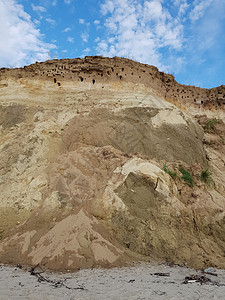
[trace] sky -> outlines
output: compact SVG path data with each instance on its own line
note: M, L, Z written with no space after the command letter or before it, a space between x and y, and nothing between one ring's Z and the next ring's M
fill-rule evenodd
M211 88L225 84L225 0L107 0L0 0L0 67L22 67L31 63L53 59L72 58L99 55L109 57L119 56L158 67L160 71L172 74L179 83L207 88Z

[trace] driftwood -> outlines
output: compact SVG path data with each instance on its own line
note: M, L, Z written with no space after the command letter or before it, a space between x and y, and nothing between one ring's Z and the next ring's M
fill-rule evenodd
M186 276L183 282L181 283L186 284L195 282L199 282L201 285L204 284L211 282L211 279L210 279L203 275L202 276L196 275L192 275L190 276Z
M151 275L166 277L170 277L170 273L167 273L157 272L152 274Z
M29 272L30 272L30 275L38 277L37 278L39 283L40 282L45 282L50 283L53 287L57 288L62 287L64 287L71 290L88 290L82 286L74 287L70 287L66 285L63 281L53 280L50 279L43 276L44 271L39 272L34 270L38 267L40 267L38 263L36 266L31 268Z

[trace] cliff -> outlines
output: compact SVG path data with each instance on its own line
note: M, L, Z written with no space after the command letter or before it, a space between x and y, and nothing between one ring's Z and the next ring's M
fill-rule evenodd
M225 165L224 105L225 101L225 87L221 86L210 90L177 84L173 76L159 72L157 68L121 58L87 57L83 59L54 60L35 64L18 69L0 69L0 149L1 153L0 168L0 262L4 263L32 265L38 264L54 270L73 270L83 267L122 265L133 260L153 260L186 264L198 268L209 266L225 267L224 251Z
M39 79L44 80L48 80L60 87L67 81L79 82L95 84L97 83L102 84L104 89L104 83L121 81L137 84L143 84L152 89L167 101L171 102L180 107L188 107L192 106L196 110L200 109L217 110L224 110L225 104L225 85L210 89L204 89L199 87L182 85L176 82L173 75L167 74L159 71L156 67L143 64L128 59L116 57L110 58L95 56L90 57L71 59L53 60L34 64L18 69L6 69L4 68L0 70L0 75L2 79L9 77L13 77L14 79L27 78Z

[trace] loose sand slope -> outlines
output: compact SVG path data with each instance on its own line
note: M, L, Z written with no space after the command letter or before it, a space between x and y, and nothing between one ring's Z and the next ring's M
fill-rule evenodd
M0 198L0 261L4 263L39 265L56 270L72 270L83 267L120 265L132 259L150 259L187 264L199 268L207 265L221 267L225 267L224 249L225 245L224 235L225 223L224 213L225 205L224 157L225 152L224 139L224 124L221 120L208 124L208 117L204 114L212 115L212 111L196 111L196 118L167 101L147 85L119 80L108 80L100 82L64 80L60 85L36 75L32 78L25 76L22 71L20 78L13 76L13 69L8 77L2 72L0 94L0 137L1 141L0 180L1 193ZM212 172L211 176L213 180L207 184L201 181L200 173L208 168ZM194 186L182 178L180 167L192 174ZM170 176L168 171L176 172L176 176ZM216 116L223 116L223 111L219 111Z

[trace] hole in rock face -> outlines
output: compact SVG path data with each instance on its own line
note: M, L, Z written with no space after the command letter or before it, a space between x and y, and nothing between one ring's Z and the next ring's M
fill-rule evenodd
M58 82L58 86L61 86L60 82Z
M92 83L93 81L93 84L95 84L95 80L93 79Z
M124 68L122 68L122 71L124 71Z
M122 76L120 74L120 80L122 80Z
M81 82L83 82L83 77L79 77Z
M54 83L58 82L57 81L55 77L54 79Z

